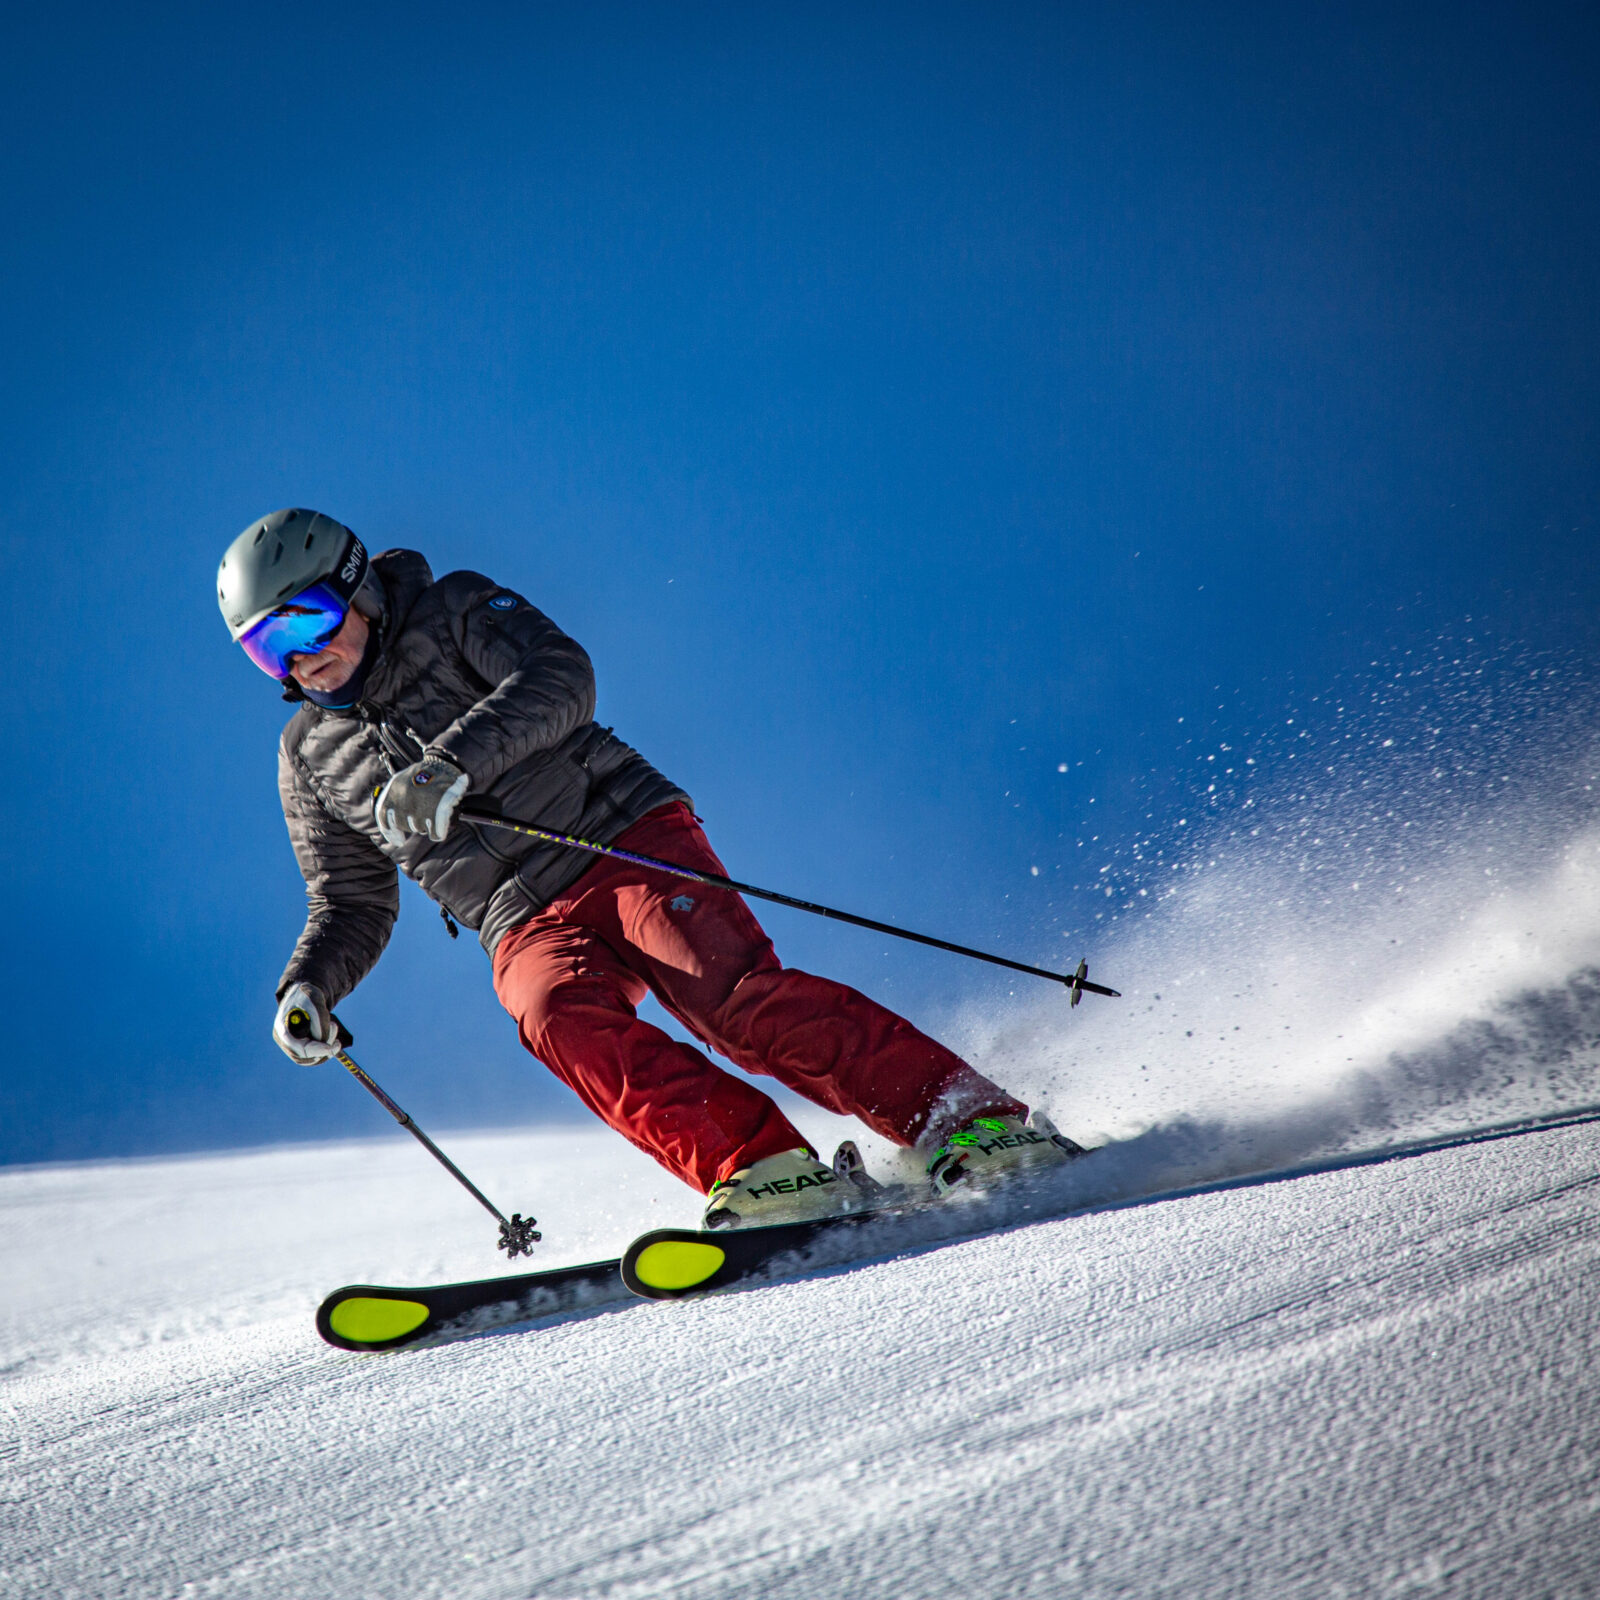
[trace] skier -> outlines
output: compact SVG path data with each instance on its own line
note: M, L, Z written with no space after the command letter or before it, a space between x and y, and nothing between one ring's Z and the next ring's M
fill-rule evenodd
M906 1021L849 987L784 966L742 898L623 862L517 837L512 846L460 811L469 794L482 809L725 876L685 793L594 718L595 682L588 654L521 595L469 570L434 579L422 554L399 548L373 556L350 529L315 510L284 509L251 524L229 547L218 570L218 601L233 638L298 706L279 742L279 795L309 901L306 924L278 985L274 1040L297 1063L322 1061L339 1047L332 1012L382 954L398 911L398 867L440 905L446 925L474 928L492 962L495 989L527 1048L619 1133L708 1196L706 1228L810 1219L860 1209L871 1185L854 1177L853 1145L826 1165L769 1097L635 1015L648 990L699 1040L750 1073L770 1075L828 1111L850 1115L927 1160L935 1190L1078 1154L1079 1148L1033 1111ZM292 1035L287 1019L297 1010L310 1020L309 1038Z

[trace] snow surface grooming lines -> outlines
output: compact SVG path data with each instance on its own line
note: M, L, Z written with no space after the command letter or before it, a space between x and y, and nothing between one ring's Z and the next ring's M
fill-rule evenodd
M1404 1160L1464 1146L1600 1122L1599 1104L1271 1169L1122 1197L1085 1198L1083 1178L1093 1178L1092 1164L1016 1180L1002 1193L973 1197L960 1205L904 1206L819 1221L720 1232L657 1229L635 1240L621 1258L528 1274L440 1286L400 1287L352 1285L329 1294L317 1311L317 1330L328 1343L348 1351L370 1353L490 1331L627 1301L621 1290L649 1299L674 1299L914 1253L1019 1226L1170 1201L1249 1186L1287 1182L1333 1171Z

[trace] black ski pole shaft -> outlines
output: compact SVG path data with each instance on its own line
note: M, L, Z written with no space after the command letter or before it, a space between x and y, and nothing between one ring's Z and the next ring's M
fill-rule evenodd
M531 1245L542 1237L534 1228L536 1219L515 1214L508 1219L361 1066L353 1058L346 1047L354 1042L349 1030L335 1017L339 1046L334 1056L368 1092L500 1223L500 1246L511 1257L532 1253ZM294 1009L286 1020L291 1037L306 1039L311 1037L309 1015Z
M463 809L460 815L464 821L505 829L549 843L620 859L709 887L728 890L1023 973L1063 984L1070 990L1074 1007L1084 992L1110 997L1120 997L1120 991L1087 981L1085 961L1071 974L1056 972L865 917L623 849L492 814Z

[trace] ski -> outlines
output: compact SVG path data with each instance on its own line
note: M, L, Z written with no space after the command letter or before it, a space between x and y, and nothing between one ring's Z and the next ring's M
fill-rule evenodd
M861 1239L861 1230L892 1223L926 1207L888 1207L812 1221L710 1231L674 1228L656 1229L633 1240L620 1261L622 1283L635 1294L649 1299L675 1299L729 1287L751 1278L859 1259L863 1242L870 1248L878 1242Z
M341 1349L360 1352L383 1351L409 1345L445 1331L457 1336L492 1327L628 1299L619 1279L619 1260L613 1259L525 1274L434 1286L397 1287L349 1284L325 1297L316 1314L316 1328L324 1340Z
M630 1303L634 1296L657 1299L676 1298L728 1286L784 1265L811 1265L822 1234L848 1232L873 1221L881 1222L920 1208L894 1206L811 1222L709 1232L689 1228L656 1230L635 1240L624 1257L532 1273L441 1285L411 1286L348 1285L329 1293L316 1311L316 1331L332 1346L354 1352L386 1351L412 1345L436 1335L457 1336L610 1303ZM846 1250L840 1260L860 1253Z
M1585 1105L1447 1132L1406 1142L1331 1155L1296 1164L1131 1195L1091 1197L1080 1204L1016 1212L1016 1190L997 1192L994 1212L985 1204L960 1208L909 1202L902 1196L873 1210L808 1222L708 1231L697 1228L656 1229L635 1239L621 1258L527 1274L431 1287L346 1286L328 1295L317 1312L317 1329L326 1342L349 1351L383 1351L409 1345L438 1334L460 1335L639 1297L666 1301L706 1293L758 1279L791 1276L895 1253L906 1248L934 1248L1001 1228L1286 1181L1353 1167L1406 1160L1444 1150L1600 1122L1600 1106Z

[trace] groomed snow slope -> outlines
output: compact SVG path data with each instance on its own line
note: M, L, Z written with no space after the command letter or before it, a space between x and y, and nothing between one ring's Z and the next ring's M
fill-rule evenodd
M1248 1174L1600 1100L1600 716L1572 676L1530 670L1521 714L1471 663L1446 660L1454 701L1395 671L1392 687L1339 698L1315 737L1299 710L1247 760L1227 743L1193 752L1225 791L1190 843L1077 841L1106 906L1092 932L1096 971L1127 997L1067 1011L1054 991L984 1004L943 1032L983 1069L1101 1150L1031 1195L1009 1194L1003 1232L934 1247L910 1229L903 1254L695 1302L617 1306L385 1356L348 1356L318 1342L311 1315L324 1292L345 1282L427 1282L495 1273L494 1228L407 1139L174 1160L0 1171L0 1597L248 1597L252 1600L632 1597L1257 1596L1600 1596L1600 1270L1600 1121L1265 1183ZM548 1266L610 1255L645 1227L695 1220L695 1199L612 1134L571 1129L443 1141L499 1204L539 1215ZM806 1109L796 1120L820 1149L859 1129ZM1276 750L1278 788L1243 778ZM430 1127L449 1102L440 1094L411 1106ZM1232 1187L1154 1200L1155 1193L1221 1180Z
M1 1595L10 1596L490 1597L807 1596L1572 1596L1600 1592L1600 1376L1600 1125L1588 1124L1367 1166L1016 1225L1006 1232L695 1302L641 1303L386 1356L347 1356L316 1341L310 1313L336 1283L491 1273L492 1234L408 1143L310 1147L213 1158L20 1170L0 1175L6 1297ZM524 1204L535 1173L553 1261L608 1254L631 1229L693 1213L675 1188L617 1140L598 1134L453 1139L454 1153L504 1204Z

